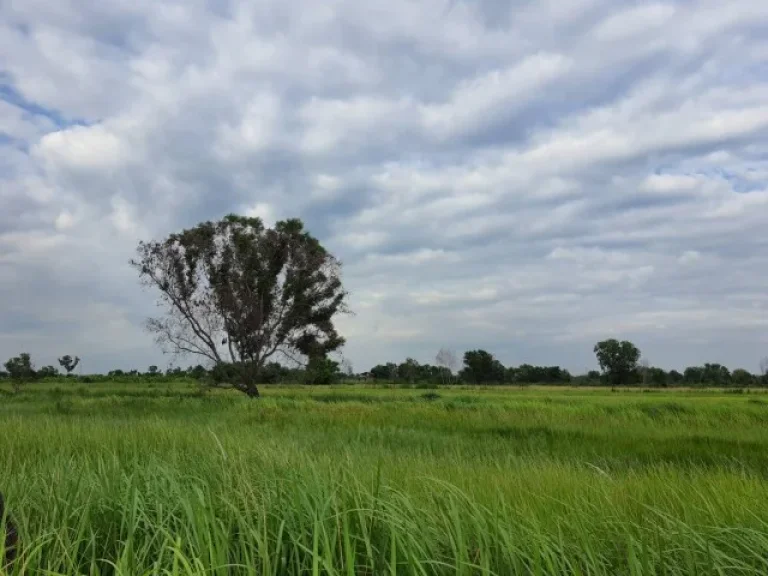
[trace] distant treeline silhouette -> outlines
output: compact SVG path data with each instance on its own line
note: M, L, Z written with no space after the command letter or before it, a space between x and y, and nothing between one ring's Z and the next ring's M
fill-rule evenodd
M640 352L631 342L610 339L599 343L594 347L601 369L574 376L567 370L558 366L539 366L527 364L506 367L487 350L472 350L464 353L461 367L453 351L441 349L437 355L435 364L422 364L410 357L400 363L390 362L374 366L369 372L355 373L347 360L338 362L326 357L315 357L304 367L287 367L277 362L267 363L258 373L258 383L265 384L298 383L317 385L364 381L419 386L431 386L455 384L486 385L533 385L537 384L587 386L704 387L741 387L768 386L768 360L762 360L758 375L743 369L730 370L719 363L706 363L702 366L690 366L682 372L655 367L640 359ZM157 366L149 366L146 371L116 369L104 374L73 375L71 358L66 355L60 363L67 370L65 376L53 365L35 369L28 353L5 362L6 371L0 371L0 379L10 380L17 391L23 383L38 380L67 380L86 384L101 381L129 382L142 381L170 381L188 379L214 386L227 384L237 379L240 370L237 364L221 363L209 368L199 364L188 368L172 367L162 372Z

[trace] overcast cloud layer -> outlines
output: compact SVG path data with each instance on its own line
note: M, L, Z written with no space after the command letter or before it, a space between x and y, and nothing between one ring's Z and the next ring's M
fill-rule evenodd
M342 261L355 315L341 320L347 355L359 372L387 360L432 361L438 347L489 349L505 363L559 364L578 372L594 366L592 347L597 338L616 337L634 339L651 363L672 369L711 360L755 371L768 343L768 3L756 0L649 2L602 0L325 0L12 0L0 5L0 359L29 350L40 366L65 353L81 355L86 371L166 365L141 323L154 309L152 294L142 291L128 262L137 243L234 211L262 216L267 222L298 215Z

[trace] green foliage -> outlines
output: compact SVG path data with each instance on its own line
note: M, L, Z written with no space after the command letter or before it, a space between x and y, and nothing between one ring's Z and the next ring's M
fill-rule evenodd
M376 380L396 382L419 385L430 384L436 385L449 383L452 379L452 374L450 368L443 366L436 366L428 364L421 364L409 357L407 360L399 365L390 362L384 365L378 365L373 367L370 371L371 376Z
M312 385L329 385L338 382L342 376L339 363L323 356L315 356L310 358L305 373L305 383Z
M646 372L647 385L659 387L666 387L668 384L668 374L663 369L656 367L649 367Z
M467 382L480 384L491 383L500 383L504 381L505 375L505 370L503 365L488 352L484 350L465 351L463 360L464 364L464 368L461 373L461 379Z
M377 365L371 369L370 373L373 378L377 380L397 380L399 375L398 366L393 363L388 363L385 365Z
M37 374L35 370L29 353L23 353L16 357L12 358L7 361L4 366L8 373L13 385L14 391L19 392L22 385L31 381L37 378Z
M704 372L702 367L687 367L684 372L683 379L686 384L690 386L695 386L702 385L703 381L703 376Z
M731 379L732 385L737 387L744 388L752 386L757 382L757 378L750 373L746 370L742 369L735 369L731 375Z
M214 390L201 397L194 382L176 382L166 387L137 375L130 385L98 381L87 387L59 386L44 381L0 403L0 482L22 537L18 574L117 574L212 576L394 574L429 576L629 575L764 576L768 554L768 485L764 480L768 464L768 400L765 393L726 394L709 391L666 391L540 389L506 390L441 389L439 394L368 387L268 387L258 408L233 391Z
M419 378L420 374L420 366L418 362L412 358L407 358L403 363L399 365L397 371L399 379L411 383L415 383Z
M258 382L265 384L278 384L290 379L293 373L290 369L284 367L276 362L270 362L264 366L258 376Z
M41 368L37 371L37 378L54 378L59 376L59 372L54 366L45 366Z
M731 382L731 378L730 371L726 367L716 363L712 364L708 363L703 366L702 377L703 381L715 386L728 386Z
M748 386L755 381L752 375L745 371L741 371L738 378L742 384L737 384L733 381L733 377L727 367L721 365L716 363L707 363L703 366L693 366L685 369L683 377L683 381L686 385L691 386L727 387L733 384L739 386Z
M558 384L570 382L571 376L569 372L557 366L535 366L527 364L523 364L516 368L511 368L507 369L507 381L514 383L537 384L539 383Z
M66 355L58 359L59 365L64 368L67 374L70 374L76 367L79 364L80 360L77 356L73 358L69 355Z
M300 380L299 375L294 371L288 369L275 362L271 362L262 367L258 372L249 367L245 368L240 364L226 363L216 364L209 373L201 366L196 367L188 372L191 378L202 379L208 374L213 384L218 385L224 384L231 385L241 380L243 371L247 371L253 373L253 379L255 383L262 384L277 384L290 379L293 377L295 382Z
M192 368L188 372L189 376L197 380L201 380L206 377L208 372L203 366L199 364Z
M227 384L232 384L240 379L240 371L237 365L233 363L221 362L214 365L210 372L210 376L214 385Z
M173 378L181 378L187 375L187 371L178 366L176 367L169 367L166 371L165 376Z
M635 345L628 341L619 341L615 339L610 339L596 343L594 349L599 365L612 385L625 385L631 383L637 374L637 367L640 356L640 351Z
M160 344L173 353L200 355L215 364L224 364L226 358L239 367L237 380L230 384L252 396L258 395L256 383L265 364L276 355L322 356L341 347L344 342L333 323L335 317L346 310L347 294L342 287L339 262L295 219L278 222L273 229L266 228L260 219L231 215L218 222L205 222L176 234L161 242L140 242L137 259L131 262L145 283L158 290L167 314L163 317L149 320L148 327Z

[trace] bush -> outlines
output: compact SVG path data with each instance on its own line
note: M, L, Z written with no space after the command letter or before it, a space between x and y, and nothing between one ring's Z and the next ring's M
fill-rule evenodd
M733 385L739 387L749 387L755 384L757 379L752 374L747 371L743 369L737 369L732 372L731 379Z

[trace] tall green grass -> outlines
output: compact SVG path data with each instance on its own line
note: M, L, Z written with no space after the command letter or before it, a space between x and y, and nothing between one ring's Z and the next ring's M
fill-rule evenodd
M94 385L87 388L38 386L0 399L0 484L23 537L23 549L12 573L65 574L418 574L581 574L768 574L768 395L705 392L621 393L567 389L464 389L428 391L363 388L275 388L257 402L226 391L201 394L193 385L149 387Z

